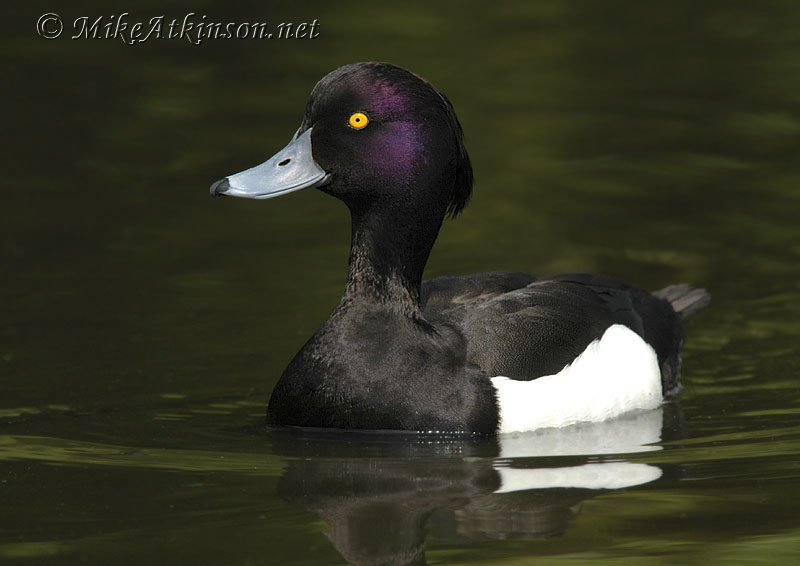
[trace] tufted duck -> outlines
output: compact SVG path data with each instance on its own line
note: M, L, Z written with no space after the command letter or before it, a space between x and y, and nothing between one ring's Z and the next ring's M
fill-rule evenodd
M514 432L609 419L626 412L658 407L665 396L677 391L685 320L709 303L708 293L681 283L651 294L600 275L577 274L538 279L515 271L439 277L422 282L423 270L444 218L459 214L471 195L473 177L459 122L450 101L432 85L407 70L390 64L370 62L347 65L327 74L312 90L302 122L288 145L265 163L212 184L211 194L263 199L314 186L346 203L352 216L352 237L347 280L343 296L331 315L288 365L271 395L267 416L271 424L313 427L482 433Z

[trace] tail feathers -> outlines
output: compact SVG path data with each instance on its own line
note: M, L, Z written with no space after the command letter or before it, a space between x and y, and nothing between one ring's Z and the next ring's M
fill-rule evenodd
M710 295L705 289L699 288L693 288L688 284L683 283L668 286L652 293L653 295L669 302L675 312L679 314L683 320L686 320L710 304Z

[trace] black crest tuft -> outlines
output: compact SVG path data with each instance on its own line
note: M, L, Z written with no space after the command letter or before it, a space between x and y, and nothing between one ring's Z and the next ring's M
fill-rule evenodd
M447 209L447 214L454 218L462 211L467 204L472 193L474 178L470 159L464 141L463 129L458 119L452 104L447 97L432 85L428 84L435 91L442 100L449 127L455 137L455 142L457 149L457 157L455 181Z

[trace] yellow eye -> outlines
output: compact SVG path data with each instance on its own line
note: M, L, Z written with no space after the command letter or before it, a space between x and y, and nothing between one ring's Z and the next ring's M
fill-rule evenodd
M354 112L349 118L348 122L351 127L357 130L360 130L364 128L368 125L369 121L368 117L364 113L360 112Z

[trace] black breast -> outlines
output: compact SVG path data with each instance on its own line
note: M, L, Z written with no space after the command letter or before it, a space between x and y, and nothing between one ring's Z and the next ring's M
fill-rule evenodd
M467 361L467 347L463 336L451 325L435 327L423 320L415 320L396 313L384 305L362 303L336 312L310 340L287 367L270 399L268 418L273 424L358 429L464 431L492 434L496 431L498 417L494 390L491 383L479 369Z

